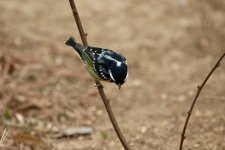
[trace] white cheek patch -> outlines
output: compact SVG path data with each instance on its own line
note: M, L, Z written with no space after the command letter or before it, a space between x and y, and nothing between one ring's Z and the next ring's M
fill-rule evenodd
M115 83L115 80L112 74L111 70L109 70L109 73L111 78Z
M117 65L117 67L120 67L122 64L122 62L116 61Z
M105 55L104 58L107 58L105 59L110 60L116 62L118 68L119 67L122 65L122 62L119 61L111 57L112 56ZM102 57L104 56L99 56Z
M127 72L126 78L124 80L125 82L128 78L128 74Z

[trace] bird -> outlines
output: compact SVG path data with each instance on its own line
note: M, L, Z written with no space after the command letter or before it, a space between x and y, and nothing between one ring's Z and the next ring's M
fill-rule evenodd
M120 89L123 84L124 84L128 77L128 67L126 59L122 54L117 53L112 50L103 48L88 46L84 46L76 41L73 37L69 37L65 42L66 45L72 47L79 55L81 59L85 65L87 70L92 77L93 77L95 81L103 81L114 82L119 88Z

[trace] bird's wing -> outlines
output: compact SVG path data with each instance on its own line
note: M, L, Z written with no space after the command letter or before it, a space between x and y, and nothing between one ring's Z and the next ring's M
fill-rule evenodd
M93 61L93 67L95 71L102 79L110 81L110 77L108 68L110 68L110 66L112 63L112 61L110 60L106 60L108 59L105 57L109 56L107 54L112 52L111 50L105 49L94 47L88 47L88 50L84 52L88 53L89 56L92 57Z
M104 51L104 49L95 47L88 47L84 50L83 51L83 55L85 59L89 65L93 66L93 62L98 59L99 55Z
M93 59L96 58L97 55L95 54L100 54L106 49L95 47L86 47L88 48L83 51L89 56L89 57Z

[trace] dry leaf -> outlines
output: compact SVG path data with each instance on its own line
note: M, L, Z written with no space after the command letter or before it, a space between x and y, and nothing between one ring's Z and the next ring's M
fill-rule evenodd
M33 102L27 101L25 97L24 96L16 95L12 97L8 103L9 104L7 104L10 109L14 112L19 112L23 113L27 112L31 110L38 110L41 108L38 105Z
M14 135L13 134L13 139L14 139L16 143L21 143L32 146L39 146L44 148L48 148L48 144L40 138L34 135L27 134L23 133L18 133Z

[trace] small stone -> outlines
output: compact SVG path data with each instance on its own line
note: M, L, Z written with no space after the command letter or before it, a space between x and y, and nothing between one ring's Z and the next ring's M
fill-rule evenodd
M146 133L146 132L148 128L145 126L144 125L141 129L141 133L143 134Z
M22 114L18 113L15 114L15 115L20 124L24 124L24 118Z
M26 101L26 97L25 97L21 95L18 95L15 97L17 101L18 99L19 103L20 101L21 103Z
M192 96L196 93L195 92L194 90L190 90L189 92L188 90L188 95L191 96Z
M47 130L48 130L52 129L53 125L52 123L48 122L47 125Z
M56 138L70 137L73 136L85 135L89 135L93 133L93 128L89 127L69 127L71 128L67 128L57 135L56 134ZM83 138L84 137L79 137L79 140L82 140Z
M168 99L168 97L167 93L162 93L160 96L162 100L164 100Z
M183 95L179 95L176 100L179 102L184 102L186 99L187 98Z
M198 148L200 146L197 142L195 145L194 143L194 147Z
M96 106L92 106L89 108L90 112L96 112L97 110Z
M198 110L196 110L195 113L196 116L201 116L202 114L202 112Z
M140 135L136 135L135 139L138 140L139 140L143 137Z
M59 132L59 131L58 127L54 126L52 128L53 133L54 132Z
M58 66L62 65L64 61L61 56L58 56L55 60L55 64Z
M97 116L101 116L103 113L103 111L101 110L97 110L96 113Z
M180 67L178 63L175 63L171 65L171 69L175 71L179 70L180 68Z
M137 87L141 86L142 83L141 80L134 80L133 83L134 86Z
M116 142L115 144L115 141L112 141L108 144L112 147L115 146Z

